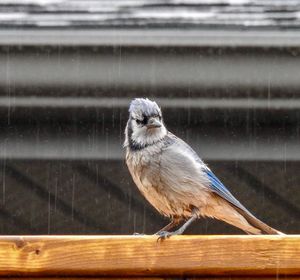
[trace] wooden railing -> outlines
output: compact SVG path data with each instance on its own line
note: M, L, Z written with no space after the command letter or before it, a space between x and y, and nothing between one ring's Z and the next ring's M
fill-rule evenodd
M157 241L157 237L153 236L4 236L0 237L0 277L28 277L37 276L41 278L52 277L119 277L202 277L238 277L233 279L248 279L259 276L263 279L274 279L282 277L300 277L300 235L272 236L185 236L172 237L163 241Z

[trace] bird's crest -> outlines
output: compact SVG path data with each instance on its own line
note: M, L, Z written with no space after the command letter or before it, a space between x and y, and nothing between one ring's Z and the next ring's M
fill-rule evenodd
M152 101L147 98L137 98L133 100L130 105L129 110L130 115L134 118L139 118L137 119L143 118L143 116L149 117L152 116L157 115L161 116L161 111L159 107L156 102Z

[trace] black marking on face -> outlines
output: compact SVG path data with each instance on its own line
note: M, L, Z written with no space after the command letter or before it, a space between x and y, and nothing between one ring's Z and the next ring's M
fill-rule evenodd
M130 141L131 139L131 137L133 133L131 122L132 119L130 117L127 123L127 132L126 130L128 140Z
M148 144L142 145L133 141L132 136L133 132L132 125L132 120L136 120L130 117L127 124L127 137L129 145L129 147L131 151L136 151L141 150L149 145L146 145Z
M148 115L150 116L144 115L143 114L143 119L137 119L131 118L134 119L137 124L137 125L142 126L143 126L147 125L150 118L158 118L160 122L162 118L161 115L155 114L153 115Z
M147 116L143 115L143 119L142 120L140 119L135 119L136 123L141 126L145 126L148 122L149 118Z

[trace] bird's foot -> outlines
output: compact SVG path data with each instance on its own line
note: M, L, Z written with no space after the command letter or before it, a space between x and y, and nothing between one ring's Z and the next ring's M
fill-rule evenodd
M177 234L176 230L175 232L161 231L160 231L155 234L159 236L158 237L157 241L162 241L172 236Z
M142 233L134 232L133 235L136 236L141 236L146 234Z

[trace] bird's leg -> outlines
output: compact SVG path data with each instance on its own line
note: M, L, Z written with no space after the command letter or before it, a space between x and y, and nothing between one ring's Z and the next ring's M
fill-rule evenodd
M156 233L154 234L156 235L160 235L161 232L165 232L172 229L173 228L179 224L182 219L178 217L174 218L172 218L171 222L161 229Z
M197 216L194 212L191 217L177 230L173 232L163 231L158 232L159 237L158 240L163 239L165 239L171 236L175 235L179 235L183 233L189 225L197 219Z
M174 232L175 235L179 235L183 233L189 225L197 219L197 215L194 215L184 223L179 229Z

